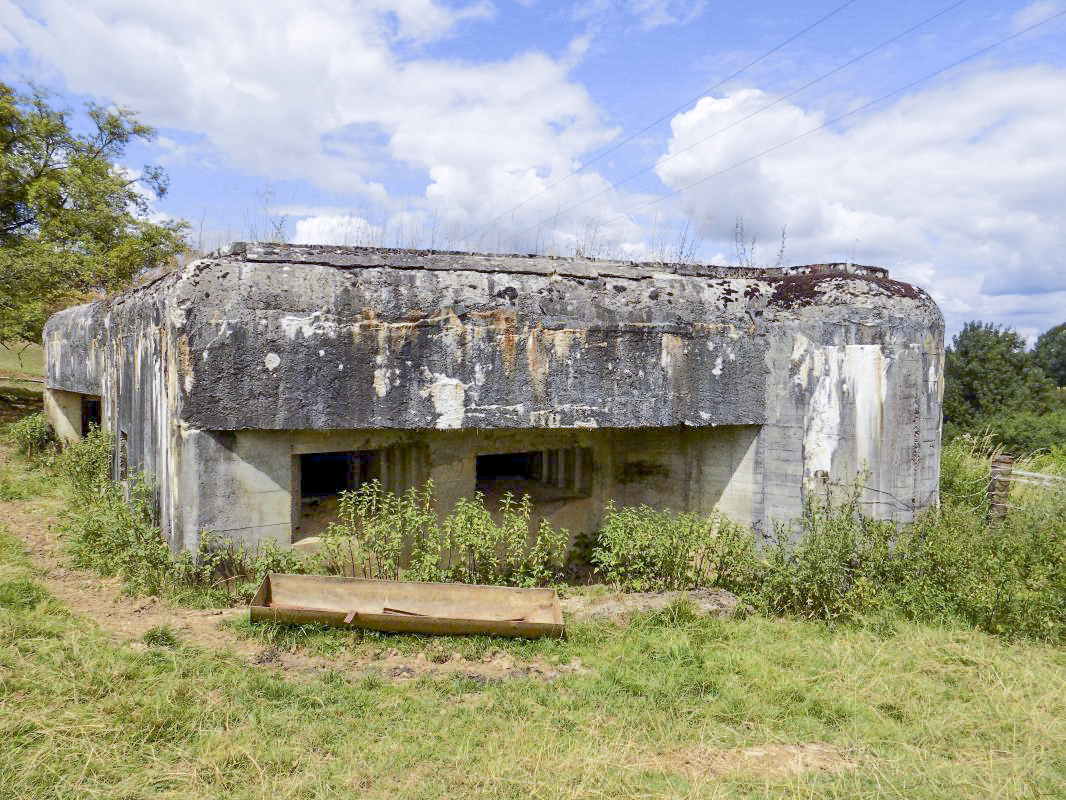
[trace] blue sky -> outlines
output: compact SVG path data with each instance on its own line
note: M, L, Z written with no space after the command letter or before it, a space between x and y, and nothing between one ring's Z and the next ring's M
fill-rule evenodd
M171 193L153 206L158 214L190 221L193 239L208 249L228 240L282 236L291 241L569 254L636 259L692 258L713 263L777 263L783 235L786 264L851 260L880 266L931 291L945 313L951 334L972 318L1009 325L1030 337L1066 319L1066 14L1066 0L930 2L815 0L787 3L692 0L590 0L574 3L411 0L231 0L212 3L144 0L0 0L0 79L20 86L32 79L75 108L87 100L126 105L159 130L155 140L128 152L127 167L159 162L171 175ZM745 234L746 254L736 252L738 219Z

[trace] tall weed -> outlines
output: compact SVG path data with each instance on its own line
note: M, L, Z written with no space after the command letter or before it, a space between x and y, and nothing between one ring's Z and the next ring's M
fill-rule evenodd
M43 413L35 413L24 417L8 425L6 429L6 435L20 453L32 459L42 456L55 448L56 444L56 439L54 431Z
M326 537L327 563L383 578L528 586L542 584L554 578L561 566L569 534L542 520L535 532L532 525L532 503L527 495L516 501L510 494L503 497L496 522L480 494L471 499L461 498L450 513L440 520L434 509L433 485L430 481L401 495L383 489L377 481L371 481L340 495L338 523L331 524Z
M749 591L753 586L758 568L753 533L716 512L708 516L654 509L647 506L617 508L609 502L593 555L593 561L607 578L625 588L638 591L691 589L715 585L734 590Z
M859 514L859 500L865 487L865 475L861 475L850 485L827 485L825 492L810 492L805 497L803 513L797 526L777 526L775 536L766 553L766 572L760 591L769 609L781 613L789 613L826 620L851 617L883 605L891 553L891 541L896 530L891 524L867 519Z

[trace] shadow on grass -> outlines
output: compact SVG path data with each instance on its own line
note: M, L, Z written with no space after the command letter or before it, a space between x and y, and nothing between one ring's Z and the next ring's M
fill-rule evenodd
M0 425L10 423L29 415L41 411L43 407L43 388L41 384L12 380L0 381Z

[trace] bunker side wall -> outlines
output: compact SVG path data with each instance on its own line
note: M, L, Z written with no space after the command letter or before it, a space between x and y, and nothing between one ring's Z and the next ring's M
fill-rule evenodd
M938 494L943 352L943 324L922 325L902 317L881 320L878 324L856 324L841 314L821 309L817 318L812 314L791 328L791 336L775 337L766 353L769 374L767 423L762 430L761 455L764 479L764 528L796 518L803 508L802 501L811 491L824 498L830 485L841 488L865 476L865 488L860 497L862 514L902 524L913 520L918 512L935 504Z
M51 317L45 329L47 392L46 406L51 422L62 437L71 440L86 433L81 428L82 402L85 397L99 398L100 423L113 437L112 478L119 481L146 480L154 487L154 510L164 534L176 551L185 543L173 539L175 510L180 496L175 480L175 467L180 442L173 406L176 352L161 313L163 298L151 292L137 291L109 301L69 308Z

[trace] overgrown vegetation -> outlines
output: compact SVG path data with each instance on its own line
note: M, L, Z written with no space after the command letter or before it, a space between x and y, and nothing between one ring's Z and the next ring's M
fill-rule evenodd
M861 516L862 481L808 492L801 519L778 525L774 536L758 546L751 532L724 517L610 506L590 552L600 577L624 590L681 590L715 586L731 590L765 612L838 622L898 617L937 623L956 621L1000 635L1066 642L1066 492L1050 487L1015 487L1006 520L990 521L986 496L990 457L996 452L993 438L958 437L942 449L941 505L902 529ZM47 463L37 460L36 474L55 468L69 486L66 545L75 564L105 575L120 575L130 594L186 594L198 601L228 602L234 597L248 598L267 572L326 572L429 581L453 581L530 586L560 581L569 534L535 518L529 498L504 497L495 516L480 496L461 500L446 516L436 513L432 483L396 496L373 481L340 496L339 520L329 528L318 555L306 556L267 540L257 549L205 532L196 551L173 555L153 522L155 501L150 481L135 476L123 485L110 481L111 440L97 429ZM9 432L28 454L48 446L38 418ZM9 500L30 495L37 484L0 473L0 495ZM1018 468L1033 467L1031 459L1018 462Z
M231 798L438 797L550 798L619 797L901 797L923 799L1057 796L1066 781L1066 700L1061 690L1066 655L1043 644L1007 643L971 630L900 622L890 626L828 626L756 616L740 622L700 617L683 603L636 617L627 628L607 623L572 623L567 641L445 640L466 656L456 673L406 679L390 677L374 656L383 648L428 657L437 639L312 631L289 646L305 652L328 642L333 668L297 672L253 666L232 654L207 652L190 644L182 630L161 624L126 644L69 613L46 593L16 539L0 531L0 785L3 796L40 798L101 797ZM840 756L826 769L783 771L738 756L795 743L824 743ZM517 665L582 663L583 668L547 681L525 676L475 680L483 658L506 658Z
M898 616L934 623L957 621L996 634L1066 642L1066 492L1048 488L1015 488L1006 520L989 522L986 495L992 440L960 438L944 447L941 478L941 505L904 528L865 518L858 511L864 480L807 494L801 519L779 527L760 551L753 546L751 533L720 519L657 511L648 508L609 510L595 555L607 578L628 589L695 588L714 584L732 590L769 613L792 615L834 622Z
M307 556L267 539L254 548L208 531L201 534L198 548L174 556L154 523L155 491L147 476L134 476L123 485L110 480L112 445L109 435L95 428L85 438L62 451L56 466L71 488L66 543L74 564L102 575L120 575L130 594L175 594L191 588L205 592L218 603L232 596L248 599L267 572L360 574L373 577L531 586L545 584L560 574L569 534L542 521L533 534L531 501L505 497L496 523L481 497L461 500L442 520L433 509L432 484L397 495L372 482L340 496L340 521L331 526L320 554Z
M7 434L20 453L32 459L41 456L55 447L55 435L43 413L36 413L24 417L7 426Z
M636 591L692 589L715 585L735 591L750 591L755 583L757 557L753 533L718 513L707 516L697 514L655 510L647 506L618 508L609 503L593 554L593 560L607 580Z
M614 509L610 520L622 548L627 522L665 555L639 579L677 586L749 580L750 597L785 616L756 615L742 621L701 617L682 599L623 625L569 620L567 640L501 641L479 636L458 640L267 626L254 630L264 648L328 656L334 668L295 672L255 667L231 654L211 654L189 644L187 631L162 623L123 645L50 599L18 541L0 527L0 785L10 797L376 797L586 797L591 795L750 798L767 796L920 798L1057 796L1066 782L1066 706L1061 689L1066 662L1063 648L1016 638L1062 640L1064 508L1055 492L1019 487L1005 523L987 524L988 440L958 440L943 449L942 508L883 548L883 530L854 514L854 485L816 493L798 527L815 540L804 549L783 533L770 549L755 550L727 520L692 533L704 546L704 569L689 572L668 545L696 521L650 509ZM3 485L19 486L22 499L58 482L77 516L90 508L115 514L131 540L109 539L101 527L89 529L99 548L130 552L147 527L117 509L121 488L109 483L109 443L98 433L54 459L11 458ZM840 755L834 769L782 774L742 760L739 754L771 750L782 743L822 743ZM191 581L227 582L248 553L216 544L199 566L168 557L163 568L177 582L180 563L201 570ZM395 651L415 662L462 655L455 673L394 679L377 660ZM549 681L520 676L530 664L583 666ZM485 680L477 670L494 657L515 664L513 674ZM757 592L775 562L781 579ZM806 616L850 624L810 624Z
M544 585L557 577L562 568L570 533L555 529L543 518L534 531L532 503L528 495L516 500L509 492L501 500L497 522L487 508L483 495L460 499L452 511L441 520L435 509L432 481L399 495L383 489L378 481L370 481L351 491L340 493L339 522L331 525L326 538L325 565L332 569L376 577L425 581L448 581L519 586Z

